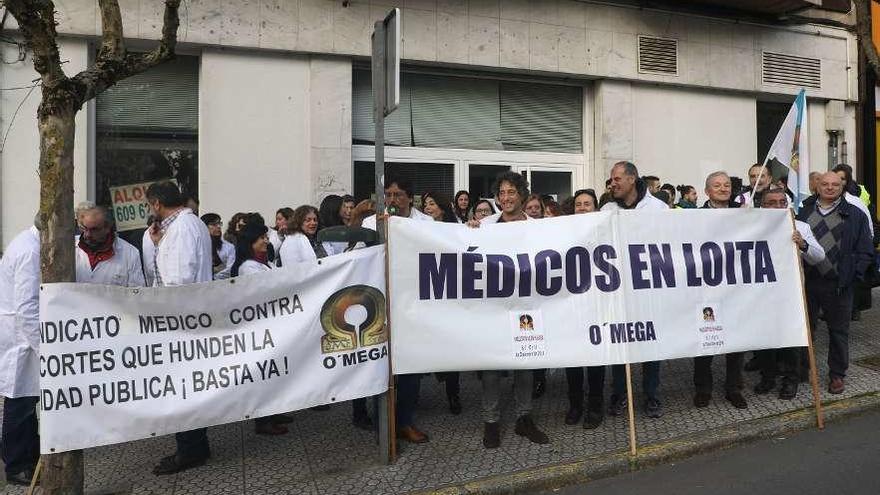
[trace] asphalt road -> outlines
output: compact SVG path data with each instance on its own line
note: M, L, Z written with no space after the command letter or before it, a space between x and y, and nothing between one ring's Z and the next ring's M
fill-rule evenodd
M825 431L807 430L786 438L774 438L747 445L702 455L679 462L551 491L545 491L535 495L673 495L732 495L736 494L759 495L765 494L782 495L880 495L880 410L827 425Z

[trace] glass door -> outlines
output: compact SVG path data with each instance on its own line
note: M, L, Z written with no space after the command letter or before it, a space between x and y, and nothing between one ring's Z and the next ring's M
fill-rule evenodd
M534 167L528 167L527 173L524 172L530 185L531 192L542 196L549 195L556 201L560 203L569 198L573 192L574 176L571 170L558 169Z

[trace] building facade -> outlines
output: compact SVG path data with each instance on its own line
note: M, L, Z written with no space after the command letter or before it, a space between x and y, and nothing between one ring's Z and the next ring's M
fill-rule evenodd
M415 180L419 192L432 188L451 194L462 188L486 196L491 179L505 168L525 173L536 191L563 198L581 187L602 188L612 163L633 160L643 174L658 175L665 183L695 185L700 192L705 175L719 169L744 178L749 165L762 160L795 94L805 86L809 100L809 141L813 170L825 170L839 162L855 163L858 94L856 38L845 28L818 23L779 23L778 16L816 6L819 1L743 2L693 2L724 4L774 4L734 14L710 8L686 12L618 3L565 0L282 0L190 0L181 7L178 59L123 82L83 108L77 119L75 199L110 204L112 187L171 177L201 200L201 212L218 212L226 221L236 211L257 211L271 219L278 207L318 202L328 194L351 193L366 198L374 190L369 61L372 25L396 5L402 13L401 107L387 119L386 161ZM40 90L29 90L37 76L26 50L14 42L15 23L8 18L3 35L14 38L0 44L0 120L5 136L0 157L0 247L32 221L38 202L36 109ZM95 0L57 1L61 55L68 75L84 69L94 57L100 37L100 16ZM130 49L149 49L162 28L162 2L121 1L123 20Z

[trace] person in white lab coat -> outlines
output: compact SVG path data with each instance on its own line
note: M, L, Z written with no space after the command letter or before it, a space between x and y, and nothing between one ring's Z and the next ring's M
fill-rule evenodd
M235 261L235 246L222 238L222 218L217 214L211 212L201 216L201 219L208 228L212 243L212 269L215 280L225 279L230 277L230 271Z
M184 200L176 185L168 180L152 184L146 191L147 200L157 219L149 229L149 236L155 247L155 274L154 287L173 286L212 281L212 259L210 234L204 223L184 205ZM177 453L162 458L152 472L157 475L168 475L203 465L211 455L205 428L176 433Z
M283 207L277 210L275 217L275 227L268 230L268 236L275 255L275 261L274 265L278 267L282 266L280 255L280 249L288 233L287 229L289 221L293 218L294 209L287 207Z
M78 221L81 234L75 238L76 282L92 283L130 287L143 287L145 283L139 252L136 248L116 235L112 219L104 207L96 206L79 212Z
M40 243L39 232L36 227L31 227L14 238L0 261L0 393L4 398L2 433L0 441L0 451L5 467L6 481L11 484L26 485L30 483L39 455L39 442L36 406L40 392L39 381L39 352L40 330L39 321Z
M155 215L150 215L147 220L147 228L143 233L141 249L141 254L142 266L144 271L145 283L148 288L154 286L155 278L155 245L150 237L150 229L155 220Z
M238 234L235 249L235 260L230 271L230 277L236 277L261 273L269 271L273 268L273 264L268 261L268 250L270 243L268 235L269 229L262 222L253 222L247 224ZM293 421L293 417L283 414L276 414L255 419L255 434L273 436L286 434L290 431L284 425Z
M332 248L326 243L317 242L317 234L319 222L318 217L318 211L314 206L304 205L297 208L288 225L288 233L279 253L283 267L289 267L302 262L316 261L334 253Z
M423 443L429 441L429 437L415 426L414 417L417 402L419 395L421 374L404 374L395 376L397 384L396 393L397 406L396 411L397 437L411 443ZM385 210L390 214L418 221L434 221L433 218L421 212L413 206L414 190L413 184L406 178L390 173L385 176L384 192L385 196ZM362 227L377 230L377 215L370 215L362 221Z

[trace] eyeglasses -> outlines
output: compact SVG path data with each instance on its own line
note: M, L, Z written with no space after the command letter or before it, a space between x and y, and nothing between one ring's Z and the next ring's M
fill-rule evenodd
M80 224L78 227L81 232L99 232L105 230L107 227L107 225L103 225L96 227L87 227L83 225Z

